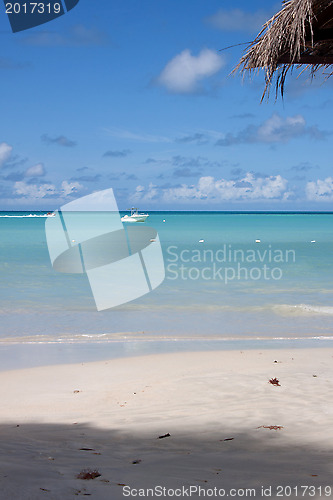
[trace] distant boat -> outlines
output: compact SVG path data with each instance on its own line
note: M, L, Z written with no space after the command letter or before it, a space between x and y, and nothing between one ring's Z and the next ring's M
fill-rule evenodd
M124 215L121 219L122 222L145 222L146 220L149 216L149 214L141 213L138 212L138 208L131 207L133 208L127 210L130 210L130 215Z

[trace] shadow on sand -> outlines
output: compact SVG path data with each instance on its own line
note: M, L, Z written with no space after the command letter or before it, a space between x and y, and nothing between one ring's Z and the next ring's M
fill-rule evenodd
M81 424L64 425L44 424L0 425L1 450L0 455L0 498L4 500L37 500L41 499L64 500L81 496L88 496L100 500L125 498L124 485L132 489L163 487L167 489L185 488L178 497L184 498L190 495L194 498L213 496L212 491L217 488L215 497L220 498L223 488L226 497L279 498L317 498L330 497L324 487L331 484L333 475L332 450L287 442L283 435L283 430L255 429L246 433L231 429L226 431L220 428L216 435L204 431L172 432L170 436L161 438L153 432L142 435L128 434L110 430L99 429ZM77 479L78 473L87 469L98 471L101 475L92 480ZM146 492L145 496L153 498L164 497L156 492ZM306 491L301 487L311 485L317 488ZM141 492L137 491L137 496L145 497ZM315 491L315 495L309 495L310 491Z

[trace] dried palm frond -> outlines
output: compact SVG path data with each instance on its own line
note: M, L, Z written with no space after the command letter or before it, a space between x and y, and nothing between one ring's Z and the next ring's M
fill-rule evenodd
M329 68L333 63L333 0L284 0L282 9L265 23L261 31L250 45L234 71L240 71L244 74L264 69L266 84L262 98L267 95L274 77L276 77L276 95L280 89L282 97L287 73L295 67L299 67L304 64L309 68L312 76L321 68ZM331 76L332 72L327 76Z

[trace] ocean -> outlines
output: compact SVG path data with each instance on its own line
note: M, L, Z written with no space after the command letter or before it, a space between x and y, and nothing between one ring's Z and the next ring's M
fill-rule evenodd
M152 212L144 225L157 230L161 242L165 268L165 279L161 285L140 298L107 310L97 311L86 274L59 273L52 268L45 235L46 212L0 212L0 267L1 271L0 294L0 367L7 368L47 363L74 362L112 357L181 350L266 348L271 347L311 347L331 345L333 337L333 213Z

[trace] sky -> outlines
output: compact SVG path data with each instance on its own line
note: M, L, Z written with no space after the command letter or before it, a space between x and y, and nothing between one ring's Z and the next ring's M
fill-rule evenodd
M281 3L275 1L187 0L80 0L76 7L59 18L38 27L13 34L2 3L0 9L0 210L54 210L75 199L103 189L113 188L119 209L137 206L142 210L260 210L332 211L333 207L332 138L333 80L319 74L312 82L308 74L296 70L288 77L284 98L275 98L275 90L261 104L264 82L263 72L244 79L240 74L231 74L248 45L256 36L264 22L280 9Z

